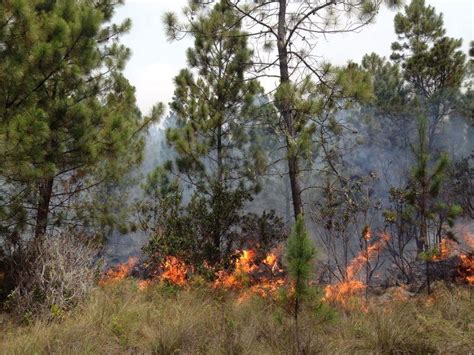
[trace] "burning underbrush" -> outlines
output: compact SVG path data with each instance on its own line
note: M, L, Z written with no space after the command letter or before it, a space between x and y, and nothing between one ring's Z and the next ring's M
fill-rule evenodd
M436 273L441 274L451 273L450 278L460 283L465 283L471 286L474 286L474 235L468 233L464 233L461 241L446 237L441 240L439 249L431 258L430 263L432 267L432 273L436 276Z
M278 289L287 283L286 274L282 266L282 247L278 247L262 257L257 250L252 249L236 251L232 267L228 270L215 270L207 264L203 266L215 276L209 283L212 288L240 292L242 301L254 294L263 297L269 297L274 295ZM145 273L138 271L144 266L139 264L138 258L130 258L126 263L120 264L105 272L98 284L102 286L113 284L121 280L141 274L147 274L147 277L138 282L139 287L142 291L154 284L164 284L182 287L189 287L193 282L193 278L196 274L195 268L174 256L165 256L160 264L149 267L145 266Z
M130 276L132 272L134 267L138 264L138 258L134 257L130 257L126 263L120 264L106 271L99 281L99 286L104 286L112 284L122 280Z
M283 265L283 247L280 245L266 254L256 249L248 249L235 252L231 267L227 269L216 269L205 263L204 268L212 277L208 279L207 285L213 290L224 290L237 294L239 302L245 301L255 295L264 298L275 299L282 288L291 289L291 283L287 278L287 274ZM377 238L373 237L369 228L364 231L363 240L365 247L352 260L347 267L340 281L324 286L322 301L348 309L358 308L367 312L369 285L368 273L371 261L380 257L391 237L386 233L381 233ZM196 269L175 256L165 256L159 264L151 266L141 262L136 258L131 258L125 263L117 266L105 272L98 284L102 286L109 285L130 277L135 277L139 279L138 286L140 290L145 290L151 286L159 284L177 286L181 288L190 288L196 280L202 281ZM432 273L443 274L438 270L448 269L453 276L449 279L460 284L474 285L474 263L472 247L473 236L467 233L462 244L448 238L443 239L438 250L432 256L429 261ZM405 299L410 293L407 287L403 286L397 288L387 289L382 293L385 298L388 293L393 294L393 299ZM361 302L365 296L365 302Z
M102 286L110 285L118 282L122 280L142 274L143 274L145 270L149 277L139 280L139 289L145 289L152 284L158 282L168 283L179 286L185 286L190 276L191 269L182 261L178 258L173 256L166 256L160 264L158 269L146 270L147 266L139 264L139 259L136 257L130 257L126 263L120 264L106 271L99 281L99 285Z
M341 281L334 284L328 285L324 288L325 294L323 300L339 305L345 308L357 308L366 311L368 304L367 299L369 284L367 276L369 272L371 260L379 258L391 237L385 233L381 233L380 238L370 243L372 238L371 232L368 228L364 233L365 248L350 262ZM431 280L449 281L457 284L474 286L474 236L469 233L463 233L462 240L458 241L447 236L442 239L440 245L428 259L428 272ZM409 285L402 285L395 287L388 287L379 293L382 299L391 300L404 300L415 294L410 289ZM365 293L366 297L366 303L362 304L359 297ZM360 280L365 276L365 281Z
M364 234L364 238L366 246L365 250L362 251L351 261L346 270L343 280L333 285L329 285L325 287L325 293L324 300L330 302L340 304L346 308L353 298L354 296L358 295L368 287L367 283L365 283L357 278L358 275L372 258L376 257L381 251L390 238L387 234L383 233L379 239L370 245L369 244L371 237L370 229L367 229Z
M282 267L281 256L282 247L278 247L260 259L256 250L244 250L236 260L232 272L222 270L217 272L217 277L213 283L213 287L217 289L224 289L237 291L241 293L239 300L244 300L248 298L253 294L263 297L272 297L281 287L287 283L286 274Z

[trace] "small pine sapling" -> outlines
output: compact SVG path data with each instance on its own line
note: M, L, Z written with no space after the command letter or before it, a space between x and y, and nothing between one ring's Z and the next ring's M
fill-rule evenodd
M305 227L303 215L300 214L297 218L295 225L287 243L286 259L289 277L292 281L294 288L294 310L295 332L295 338L298 351L300 353L300 344L298 322L298 315L300 306L302 301L308 293L309 289L308 285L312 272L313 262L316 255L316 251Z

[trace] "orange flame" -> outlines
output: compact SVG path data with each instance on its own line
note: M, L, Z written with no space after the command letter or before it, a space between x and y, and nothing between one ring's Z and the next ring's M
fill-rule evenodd
M372 231L370 226L366 225L364 228L363 233L363 238L365 241L369 241L371 239L372 235Z
M166 256L160 264L159 271L151 279L143 280L139 281L138 286L140 290L145 290L153 284L159 282L164 282L170 284L177 285L182 287L186 285L188 279L189 269L185 262L174 256Z
M234 270L232 273L228 273L222 270L217 273L217 278L214 283L214 287L221 287L231 289L239 289L243 287L246 279L249 273L255 270L257 267L254 262L255 256L256 254L254 250L243 250L240 256L235 263Z
M441 241L438 253L434 256L432 257L432 261L438 261L445 260L452 256L454 252L455 253L457 245L454 241L446 238L443 238Z
M255 250L244 250L239 253L240 255L234 264L234 271L230 273L221 270L217 274L217 278L213 285L215 288L219 288L239 290L241 294L238 301L241 302L247 299L252 295L258 295L262 297L266 297L275 293L286 281L282 275L283 273L279 266L279 255L282 248L276 248L266 256L259 265L256 259L257 253ZM184 287L187 283L190 270L185 262L174 256L166 256L160 264L156 271L150 279L137 281L139 290L145 290L155 283L163 282ZM129 258L128 263L121 264L107 271L99 283L102 286L108 284L114 283L124 279L130 276L132 270L138 262L138 258ZM205 267L210 267L205 263Z
M458 270L460 275L466 280L469 285L474 286L474 259L472 255L464 254L460 254L460 265Z
M124 279L129 276L133 268L138 262L138 258L134 257L130 257L126 263L120 264L113 268L108 270L99 282L99 285L102 286L108 285Z
M460 273L468 283L469 285L474 286L474 259L473 255L474 249L474 235L468 232L463 235L463 237L466 243L471 250L471 254L464 254L464 253L460 255L461 264L459 270Z
M280 287L286 283L286 279L281 275L283 271L278 267L280 247L273 250L273 251L266 255L261 264L256 263L256 250L243 250L240 256L236 261L234 265L234 271L230 273L225 271L219 271L213 285L216 288L232 289L242 291L238 301L241 302L249 298L253 295L257 295L263 297L267 297L274 294Z
M273 269L277 263L278 258L277 255L273 254L274 253L269 253L266 257L264 261L264 263L271 267Z
M369 246L366 251L361 251L358 256L351 261L346 270L346 276L344 280L334 285L329 285L325 287L325 295L323 300L330 302L337 303L347 307L349 301L354 295L358 294L367 287L364 283L354 278L361 270L365 264L379 252L390 239L387 233L382 233L381 238L376 242Z
M186 264L182 261L176 257L172 256L167 256L162 264L163 273L160 276L160 280L168 282L176 285L183 286L186 284L188 272L188 268Z
M458 273L462 280L466 281L470 285L474 285L474 261L472 253L462 251L457 243L452 240L445 238L443 238L441 242L438 254L432 257L432 261L440 261L445 260L455 255L459 257ZM463 239L464 239L469 248L474 249L474 238L471 234L467 233L463 235Z

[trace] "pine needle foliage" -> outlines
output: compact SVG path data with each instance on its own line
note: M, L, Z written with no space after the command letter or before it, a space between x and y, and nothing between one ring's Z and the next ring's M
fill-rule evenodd
M316 254L316 250L305 227L303 215L299 215L295 224L292 232L288 239L287 244L286 258L289 276L293 281L295 289L295 298L303 298L307 293L308 289L308 285L313 269L313 264Z
M302 353L301 345L299 324L298 317L302 301L308 293L309 287L309 282L311 277L316 250L311 240L305 227L304 216L300 214L297 218L292 232L287 241L286 259L289 276L293 283L293 295L294 307L293 312L294 322L295 342L297 353Z

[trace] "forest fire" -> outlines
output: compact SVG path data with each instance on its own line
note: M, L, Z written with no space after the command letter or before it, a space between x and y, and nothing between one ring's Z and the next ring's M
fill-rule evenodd
M221 287L229 289L237 289L242 288L246 284L249 273L255 270L257 266L254 261L256 254L254 250L243 250L240 257L235 261L234 271L231 274L223 270L217 272L217 278L214 283L214 287L217 288Z
M238 300L242 301L248 298L253 294L263 297L267 297L273 294L283 285L287 282L283 271L279 265L280 256L281 252L281 248L276 248L266 256L260 264L257 259L257 252L254 250L243 250L240 256L235 262L234 270L232 272L220 271L217 274L217 278L213 284L213 288L221 288L235 290L241 290L245 289Z
M368 286L356 278L357 274L361 271L364 266L379 253L390 238L387 233L382 233L381 238L368 247L367 245L367 249L360 252L358 256L351 261L346 270L345 278L340 282L333 285L329 285L325 287L325 295L323 300L334 303L338 303L344 306L347 306L352 297L358 294ZM364 240L369 241L366 237L369 233L364 233Z
M152 283L159 282L165 282L181 286L185 285L187 281L188 269L187 265L182 261L176 257L172 256L167 256L160 265L160 269L158 273L151 278L139 281L138 286L141 291L149 287ZM138 258L134 257L130 257L126 263L120 264L108 270L103 276L99 282L100 287L101 286L109 285L131 276L133 269L138 265Z
M216 272L216 278L211 287L217 289L233 290L240 292L239 301L243 301L254 295L262 297L269 297L274 294L287 283L286 275L281 266L281 258L282 250L281 246L260 258L258 251L254 249L243 250L238 252L232 271L221 270ZM361 251L349 264L346 270L344 279L340 282L325 287L323 300L329 302L348 306L352 298L366 289L368 285L357 277L369 261L378 255L390 238L387 233L382 233L379 239L371 244L372 237L370 228L365 228L362 237L366 243L366 249ZM190 276L193 270L185 262L174 256L166 256L149 279L140 280L138 284L139 290L146 290L151 284L164 283L183 287L189 284ZM443 237L438 252L432 258L432 262L439 262L456 256L459 260L457 273L462 280L470 285L474 285L474 261L472 253L463 251L455 241ZM102 286L112 284L130 276L138 262L137 258L132 257L125 263L117 266L107 271L98 283ZM463 235L467 246L472 247L472 235Z
M216 289L220 288L230 290L237 290L241 292L240 301L248 298L253 294L263 297L267 297L277 291L286 281L283 270L278 266L281 264L280 260L281 248L275 248L272 252L268 253L262 260L257 258L257 251L252 249L240 251L239 256L234 263L234 267L232 272L221 270L216 273L217 279L211 284ZM138 282L138 288L143 291L153 284L158 283L165 283L175 285L182 287L188 285L189 277L191 269L185 262L174 256L166 256L155 271L152 272L152 277ZM134 267L137 266L138 258L131 258L125 263L117 266L107 271L99 283L102 287L126 278L130 276Z
M171 285L176 285L182 287L186 286L188 283L188 276L190 272L190 269L186 263L177 257L173 256L166 256L160 264L157 270L153 270L151 278L144 280L139 281L138 286L140 290L144 290L153 284L158 283L165 283Z
M461 277L463 277L470 286L474 286L474 258L472 255L464 254L460 254L460 264L458 268L458 271Z
M438 253L432 257L432 261L439 261L444 260L450 257L455 253L456 249L456 243L452 240L447 238L443 238L441 241Z
M467 232L463 234L463 238L465 243L470 250L467 252L461 252L459 256L460 260L460 264L458 268L458 273L470 286L474 286L474 234Z
M102 286L109 285L124 279L130 275L133 269L138 263L138 258L134 257L130 257L126 263L120 264L113 268L109 269L99 281L99 285Z
M182 261L176 257L172 256L167 256L162 264L163 273L159 277L161 281L165 281L176 285L183 286L187 283L188 268L186 264Z
M474 259L473 255L474 249L474 239L473 235L469 233L465 233L463 236L463 240L470 251L466 250L454 241L445 237L441 241L437 255L433 256L431 260L435 262L440 262L453 257L458 257L458 264L457 273L461 280L472 286L474 285Z

